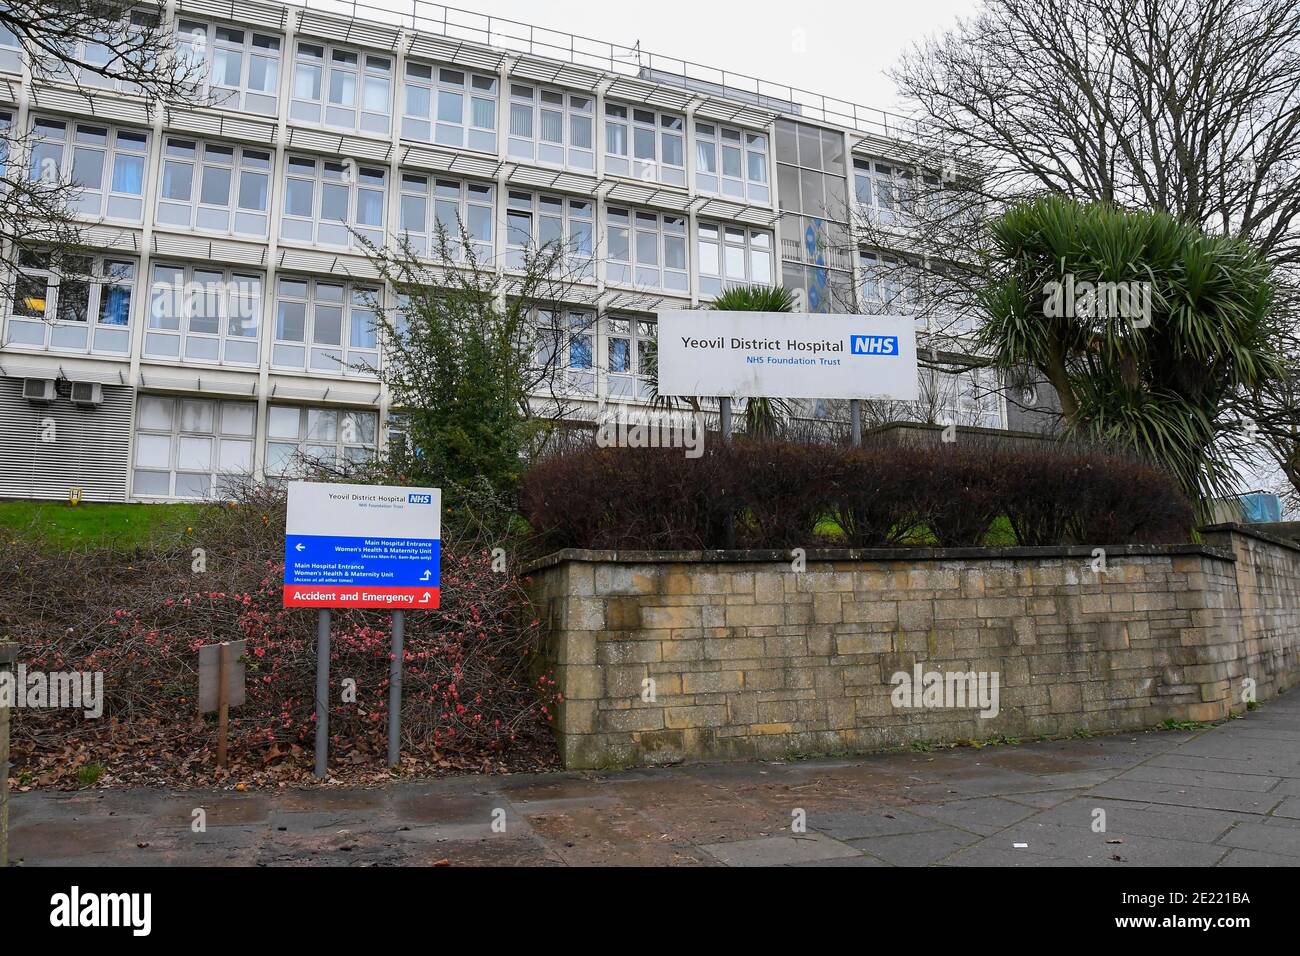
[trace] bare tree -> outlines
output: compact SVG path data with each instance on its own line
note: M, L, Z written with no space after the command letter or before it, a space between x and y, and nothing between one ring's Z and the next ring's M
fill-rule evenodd
M1274 335L1291 361L1290 379L1234 396L1222 414L1250 420L1263 448L1300 490L1300 349L1296 343L1300 235L1300 0L987 0L976 16L910 50L891 72L922 126L912 167L879 180L888 195L871 194L856 222L856 240L899 253L880 271L899 275L898 287L913 287L917 308L934 310L940 323L975 312L974 293L983 282L986 243L981 224L1011 203L1048 192L1125 208L1159 210L1209 233L1233 236L1256 246L1273 266L1281 292L1273 308Z
M196 43L178 44L172 25L154 11L139 9L126 0L7 0L0 8L0 43L17 50L37 84L61 85L84 95L91 113L97 97L119 95L142 101L147 113L161 106L191 106L205 103L206 44ZM73 211L82 187L76 180L70 165L40 154L40 133L0 123L0 260L9 269L30 263L31 249L40 249L40 264L66 274L78 274L80 258L74 251L83 244L85 222ZM7 296L12 288L7 280L0 287Z

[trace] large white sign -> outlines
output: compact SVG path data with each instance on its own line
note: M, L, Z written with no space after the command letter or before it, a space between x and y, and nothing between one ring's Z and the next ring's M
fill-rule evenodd
M683 397L697 396L919 400L914 320L908 316L815 314L696 310L673 310L658 313L658 394Z
M293 482L288 485L285 546L284 606L337 608L341 607L438 608L440 596L440 489L332 483Z

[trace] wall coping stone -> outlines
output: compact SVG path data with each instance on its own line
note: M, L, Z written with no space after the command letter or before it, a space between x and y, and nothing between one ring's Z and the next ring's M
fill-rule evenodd
M965 547L945 548L905 547L862 549L805 549L805 560L825 562L858 561L902 561L919 562L965 560L1002 560L1058 558L1091 558L1095 547L1086 545L1033 547ZM669 563L711 564L789 562L792 553L790 549L676 550L599 550L570 548L556 551L525 564L522 573L529 574L567 562L631 564ZM1234 563L1236 558L1230 550L1202 544L1175 544L1171 545L1118 545L1105 547L1107 557L1198 555ZM1256 537L1300 551L1300 547L1284 540L1256 534ZM1237 525L1218 525L1202 530L1240 530Z
M1202 534L1209 532L1220 532L1235 533L1262 541L1295 552L1300 552L1300 542L1264 531L1255 526L1230 522L1205 526L1200 529Z

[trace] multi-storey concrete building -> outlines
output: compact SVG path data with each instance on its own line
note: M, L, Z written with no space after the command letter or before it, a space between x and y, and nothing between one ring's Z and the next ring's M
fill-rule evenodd
M313 1L305 7L247 0L172 0L160 12L176 25L183 51L203 65L212 105L149 111L128 91L104 84L90 96L58 81L34 83L11 40L0 35L0 120L32 134L31 167L76 181L85 229L85 280L52 273L38 249L24 250L0 319L0 497L64 498L76 487L87 500L167 500L215 495L225 472L275 477L298 452L345 459L375 454L385 443L390 403L378 376L357 367L383 360L370 297L389 296L355 234L383 243L402 235L426 249L437 223L464 224L484 260L510 270L526 245L559 237L591 259L570 311L602 316L569 343L564 385L578 404L645 397L642 350L654 333L654 308L698 306L729 283L780 283L801 291L809 310L905 309L904 294L873 269L891 251L853 247L843 212L853 203L886 222L898 213L909 154L907 124L882 112L646 53L421 2L418 16ZM1006 411L985 371L931 380L941 408L962 424L1003 425ZM568 327L565 315L538 317Z

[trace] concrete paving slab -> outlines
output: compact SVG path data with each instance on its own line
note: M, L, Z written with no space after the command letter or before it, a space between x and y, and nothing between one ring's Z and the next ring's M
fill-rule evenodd
M702 849L723 864L729 866L778 866L860 856L861 851L819 833L776 836L753 840L706 845Z
M392 783L379 788L322 787L251 792L146 789L19 793L12 798L11 856L15 865L241 865L246 866L681 865L1226 866L1300 866L1300 694L1292 692L1237 720L1195 732L1163 732L784 763L744 762L618 772L552 772L538 775L474 776ZM791 833L795 809L804 811L808 833ZM1106 832L1092 832L1095 809L1106 810ZM206 830L192 830L196 807L206 811ZM496 810L504 812L506 833L491 829Z

